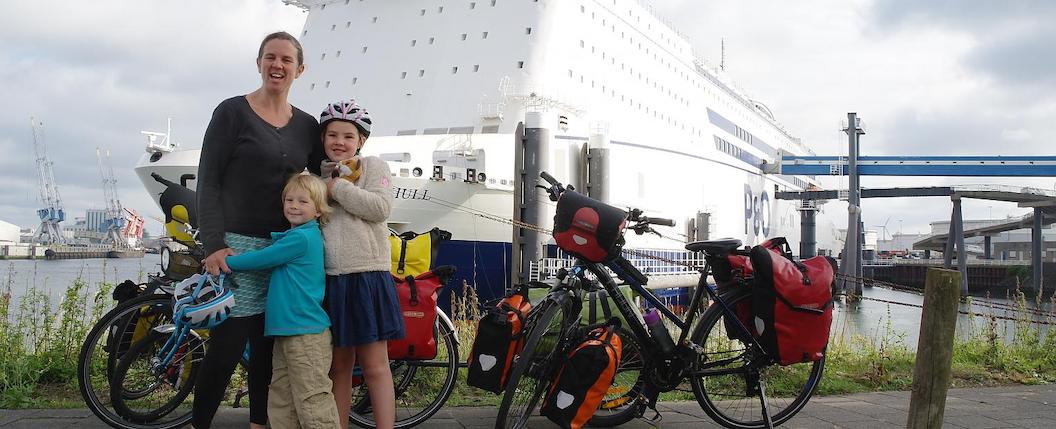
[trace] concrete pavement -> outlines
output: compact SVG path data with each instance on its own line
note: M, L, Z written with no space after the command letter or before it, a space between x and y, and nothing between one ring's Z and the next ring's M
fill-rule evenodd
M952 389L948 395L945 413L945 428L1019 428L1056 429L1056 385L962 389ZM840 396L814 397L800 414L782 427L793 428L905 428L910 392L880 392ZM0 428L107 428L87 410L69 410L0 410ZM495 407L448 407L420 427L426 428L477 429L494 427ZM719 428L694 402L665 402L659 407L663 417L660 428ZM232 428L243 429L248 427L248 409L222 408L214 423L214 428ZM531 428L557 428L544 418L534 417L530 422ZM643 421L634 421L621 427L633 429L653 427Z

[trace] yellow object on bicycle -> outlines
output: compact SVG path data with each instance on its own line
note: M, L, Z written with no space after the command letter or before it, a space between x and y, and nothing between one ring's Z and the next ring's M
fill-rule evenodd
M416 276L430 270L434 266L440 243L451 238L451 234L438 228L434 228L424 233L405 232L398 235L395 231L390 231L391 257L391 274L403 278L407 276Z

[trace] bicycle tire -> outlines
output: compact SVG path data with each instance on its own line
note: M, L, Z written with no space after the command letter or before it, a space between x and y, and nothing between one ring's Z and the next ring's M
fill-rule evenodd
M159 353L173 334L152 331L149 335L131 346L116 366L111 381L111 390L110 394L114 411L128 422L135 424L152 424L167 416L178 408L192 392L200 363L204 357L206 341L190 334L176 347L175 354L166 367L159 370L155 368ZM172 424L179 422L187 423L191 417L191 410L188 406L183 414L179 414L168 419ZM133 396L124 394L124 392L144 392ZM145 387L140 387L139 383L146 383Z
M704 366L716 365L715 369L708 367L701 372L715 371L710 375L699 374L690 377L691 386L697 401L704 411L722 426L734 429L753 429L765 427L758 396L749 392L749 368L746 363L749 351L744 340L729 339L726 333L725 313L720 305L714 305L703 314L699 329L700 335L694 335L695 341L705 352ZM786 422L804 407L820 383L824 366L824 358L819 361L782 366L772 363L759 368L758 376L766 382L766 395L773 425L777 426ZM734 289L722 295L721 299L732 308L752 296L749 288ZM720 361L726 363L719 368Z
M522 351L515 357L511 372L499 409L495 425L496 429L519 429L525 426L528 419L538 404L543 394L552 382L553 369L552 358L555 351L559 350L567 317L562 307L552 300L546 299L532 312L539 315L537 319L531 320L526 343Z
M644 364L640 346L636 338L632 332L621 326L615 331L621 340L622 348L620 364L616 371L613 383L609 388L598 408L587 424L594 427L613 427L623 425L640 415L642 407L646 405L645 400L641 393L644 383L642 371Z
M437 318L437 356L430 360L396 360L391 362L396 399L396 414L395 429L404 429L416 426L426 421L440 410L453 392L457 378L459 365L458 346L453 327ZM350 422L360 427L371 429L376 427L369 403L369 391L365 383L353 390L352 405L349 416Z
M130 347L135 330L132 325L141 321L140 316L146 316L142 321L148 321L139 328L147 332L155 326L171 322L172 296L167 294L144 294L118 305L99 319L89 332L82 344L78 357L77 370L78 389L86 405L93 414L106 424L119 429L164 429L180 426L180 424L140 425L126 421L111 408L110 391L110 379L114 369L123 354Z

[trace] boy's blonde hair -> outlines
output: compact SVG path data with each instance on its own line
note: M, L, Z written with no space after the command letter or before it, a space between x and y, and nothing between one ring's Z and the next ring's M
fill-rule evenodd
M282 192L283 201L291 189L297 188L306 191L309 195L320 215L319 220L320 224L327 224L332 209L327 202L327 189L325 184L319 179L309 174L301 173L290 177L285 186Z

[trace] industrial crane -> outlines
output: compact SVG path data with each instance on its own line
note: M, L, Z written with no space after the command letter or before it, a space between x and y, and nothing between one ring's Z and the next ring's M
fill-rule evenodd
M65 220L65 214L53 172L52 162L48 159L43 130L43 124L30 117L36 160L40 196L43 207L37 210L38 215L41 221L35 236L35 241L40 244L57 245L65 242L62 232L62 228L59 223Z
M129 247L130 243L123 235L126 224L125 211L122 207L116 192L116 181L110 159L110 153L107 149L105 156L105 166L102 150L97 148L97 159L103 187L105 203L105 217L100 228L105 235L103 242L118 247Z

